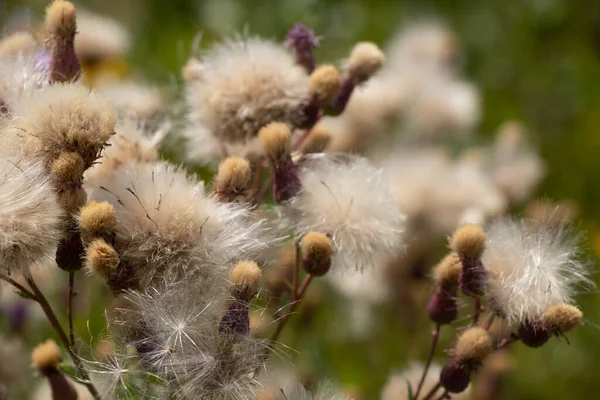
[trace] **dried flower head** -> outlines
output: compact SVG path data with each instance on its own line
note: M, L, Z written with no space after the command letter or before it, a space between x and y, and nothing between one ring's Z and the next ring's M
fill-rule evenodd
M27 143L26 150L36 156L44 160L49 166L64 152L70 152L77 153L83 160L85 169L89 168L99 156L100 152L114 132L115 124L115 119L112 107L108 102L80 84L56 84L49 87L44 88L23 99L15 110L14 129L24 133Z
M456 229L450 240L450 247L462 258L473 260L480 258L485 248L486 234L482 227L474 224L465 224Z
M116 251L112 246L102 239L95 239L86 247L85 266L89 272L95 273L107 280L114 276L117 270L120 259Z
M244 298L251 298L257 293L262 275L261 270L255 261L239 261L233 268L231 274L231 281L234 287L234 290L239 293L244 293Z
M285 155L289 156L291 145L291 132L289 128L285 123L277 122L273 122L260 129L258 136L261 146L265 154L273 160L278 161Z
M459 257L456 253L452 252L443 258L434 268L433 274L436 284L444 288L454 287L457 285L459 276L462 269L462 264Z
M12 270L23 271L36 264L49 264L53 262L57 246L62 235L63 217L54 188L41 163L33 163L26 161L0 158L0 266L3 272L8 274Z
M78 218L79 229L81 233L83 242L86 243L90 242L93 238L106 238L108 241L112 237L117 226L117 222L114 206L106 201L98 202L92 200L79 210Z
M493 346L492 339L488 332L483 328L479 327L473 327L464 331L459 337L453 351L454 355L458 360L480 362L493 351Z
M62 362L62 358L59 346L52 340L50 339L45 342L40 344L33 349L31 356L33 365L39 370L44 370L50 367L55 367Z
M75 38L75 51L78 58L85 62L99 60L109 57L117 57L125 55L129 49L131 40L126 29L113 19L86 11L78 11L77 16L77 34Z
M488 272L487 292L495 311L500 315L504 316L510 325L531 321L537 321L549 307L558 304L572 304L575 289L590 287L589 273L586 264L581 259L576 236L572 235L567 226L558 227L540 224L532 231L525 221L517 221L506 218L493 222L487 230L487 244L482 260Z
M567 304L558 304L550 307L543 313L541 320L544 326L548 328L551 332L563 334L581 325L583 318L583 314L581 310L574 306Z
M318 67L314 70L310 76L310 81L309 92L313 98L320 104L326 104L332 99L339 89L341 85L341 77L339 72L335 66L326 64Z
M402 234L404 226L404 216L397 206L389 192L383 171L370 165L366 159L357 156L343 155L332 156L315 154L305 158L299 173L301 184L301 191L285 205L285 210L297 233L302 234L312 231L320 232L330 237L333 242L335 251L332 260L332 266L335 270L356 269L377 265L402 247Z
M279 45L259 38L246 38L227 41L211 49L201 60L203 68L198 80L188 81L187 98L196 120L210 131L219 141L227 143L246 142L256 136L261 128L277 120L295 127L304 123L304 104L308 98L308 76L302 68L296 64L292 55Z
M124 166L107 181L103 186L93 189L91 197L97 201L107 201L113 205L119 222L116 231L115 248L121 257L121 267L130 269L143 288L152 282L159 283L168 276L181 277L185 275L188 279L219 275L224 279L228 277L232 262L242 259L253 258L272 242L263 221L252 217L247 207L230 203L223 203L206 193L203 183L189 176L181 169L164 163Z
M54 0L46 9L46 26L49 37L48 42L51 53L50 71L51 71L52 80L56 82L66 82L78 77L80 73L81 67L78 59L75 53L74 42L77 31L76 20L76 10L74 6L71 2L63 0Z
M300 244L303 266L306 272L317 277L325 275L329 271L331 264L331 260L333 253L333 245L331 241L327 236L317 232L308 232L301 240Z
M217 174L214 178L212 185L213 190L221 200L234 201L239 198L244 199L248 194L250 188L252 175L250 164L246 159L239 157L233 156L225 159L220 163Z
M382 66L385 60L385 56L378 46L370 42L359 42L353 48L348 60L347 69L347 73L358 83L364 82L377 72Z

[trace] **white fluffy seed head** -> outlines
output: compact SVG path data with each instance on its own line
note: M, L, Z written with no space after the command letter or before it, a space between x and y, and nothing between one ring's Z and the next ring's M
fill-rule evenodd
M402 235L405 217L390 194L383 172L369 164L367 160L361 157L346 155L310 155L303 163L300 172L302 190L283 207L298 234L316 231L328 235L334 243L335 252L332 258L332 270L359 269L376 265L402 248Z
M116 122L115 133L107 142L108 146L103 149L101 155L96 164L86 171L85 176L85 184L90 187L102 185L104 181L108 180L112 174L114 172L126 164L133 163L142 164L155 162L159 157L158 149L166 136L171 126L169 122L164 122L155 127L151 127L149 122L138 118L135 116L129 115L119 117Z
M27 143L26 150L30 153L42 159L49 165L63 152L73 152L79 154L83 160L85 169L89 168L98 157L101 150L114 132L115 120L113 109L109 102L80 84L53 84L22 100L15 110L14 129L21 132L25 137Z
M296 65L293 55L280 45L258 38L247 38L227 41L211 49L202 59L202 73L198 79L188 81L187 96L191 110L199 124L205 126L221 143L244 142L255 137L261 128L274 121L284 122L291 126L297 126L304 121L303 105L308 99L309 91L308 77L302 67Z
M506 218L492 223L487 230L488 238L482 260L485 267L488 271L487 291L495 311L506 319L510 325L539 319L550 306L557 304L572 304L576 290L588 288L592 285L586 263L582 261L577 239L566 226L536 225L534 230L524 221L517 221Z
M107 201L113 205L119 222L117 226L115 248L121 256L121 263L130 266L142 287L158 282L172 275L202 278L214 274L227 278L232 263L240 259L252 259L272 243L263 220L254 219L247 206L218 202L213 195L207 194L204 183L188 176L182 169L163 163L150 164L133 164L123 167L100 187L92 189L91 198L97 201Z
M62 234L62 212L57 200L57 196L49 177L41 163L33 163L26 161L0 158L0 268L3 273L8 273L12 270L22 271L35 264L51 264L54 259L57 246Z
M113 19L86 11L77 11L77 34L75 38L75 51L78 58L84 61L98 59L123 56L129 50L131 39L127 31Z

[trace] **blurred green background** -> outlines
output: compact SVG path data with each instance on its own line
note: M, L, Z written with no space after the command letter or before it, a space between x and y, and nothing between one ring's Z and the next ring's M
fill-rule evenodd
M596 260L596 250L600 245L600 181L597 177L600 168L600 0L488 0L484 1L452 0L264 0L91 0L74 2L78 5L108 15L124 23L133 35L134 45L129 57L132 73L148 81L179 87L179 69L194 51L221 37L245 31L280 40L294 23L302 22L324 37L316 56L319 61L335 61L345 56L356 40L371 40L383 45L402 25L424 17L436 17L448 23L462 41L464 57L464 75L479 85L483 96L484 117L480 128L481 138L490 135L500 123L508 119L521 119L530 129L531 138L548 164L548 173L537 195L557 200L572 199L579 207L583 229L587 231L590 258ZM342 384L360 387L366 399L376 399L391 370L405 366L409 357L424 359L427 353L427 321L414 321L423 334L422 343L406 343L404 330L391 310L380 310L387 327L376 334L378 340L367 342L331 340L325 332L336 317L327 306L311 321L302 321L316 328L311 335L288 332L287 342L301 354L294 359ZM580 299L587 321L586 325L569 335L569 344L562 339L535 351L518 345L512 350L517 356L517 367L503 383L500 399L573 399L596 398L600 392L600 295L587 293ZM32 0L0 0L0 21L19 10L26 18L39 19L46 1ZM442 361L445 355L440 351L438 355Z

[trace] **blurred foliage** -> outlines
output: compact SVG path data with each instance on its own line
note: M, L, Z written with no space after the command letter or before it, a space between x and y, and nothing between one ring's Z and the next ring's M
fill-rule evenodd
M538 147L548 166L548 174L537 195L557 200L570 199L578 205L583 225L589 236L590 259L594 258L594 248L600 248L600 179L596 178L600 168L600 2L591 0L525 0L519 1L419 0L196 0L81 0L77 4L114 17L126 24L134 36L134 47L129 58L133 73L149 81L178 86L180 68L190 56L217 38L246 32L281 39L294 23L303 22L324 37L316 56L322 61L333 61L343 58L356 40L371 40L382 44L402 26L424 17L440 18L451 26L462 40L464 53L464 75L481 87L484 103L484 118L480 128L482 136L490 135L500 123L508 119L520 119L529 126L531 139ZM341 340L332 333L342 316L334 314L340 309L329 303L342 299L327 300L312 318L297 318L284 337L285 343L299 352L293 356L301 371L308 370L360 389L366 399L376 399L391 370L402 367L413 358L424 359L428 351L429 325L425 318L398 318L393 309L378 310L378 318L384 321L384 328L376 331L371 341ZM600 391L600 364L595 360L600 359L600 296L586 293L580 300L588 321L586 325L569 335L569 344L561 338L536 351L516 345L517 367L504 382L500 399L567 399L590 398ZM40 16L46 2L38 0L0 0L0 21L16 10L25 10L23 15ZM88 328L82 315L78 331L85 334ZM442 338L444 344L453 340L448 330ZM97 331L100 321L92 321L90 331ZM440 349L438 355L442 361L445 356ZM411 331L423 333L415 338Z

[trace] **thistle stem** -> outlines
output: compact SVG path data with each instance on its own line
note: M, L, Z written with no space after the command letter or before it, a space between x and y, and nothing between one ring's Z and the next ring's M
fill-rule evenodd
M37 301L35 294L13 279L3 274L0 274L0 279L12 285L19 290L24 293L33 300Z
M479 320L480 314L482 310L482 306L480 297L476 297L474 301L474 307L473 322L473 326L477 325L477 324Z
M280 320L275 331L270 339L271 344L277 340L290 317L294 312L298 304L299 304L307 290L313 278L313 276L309 274L305 278L302 285L300 287L296 292L292 294L292 298L290 308L288 313L283 317Z
M25 272L25 279L27 283L31 288L35 296L35 299L41 307L54 330L55 330L74 363L77 368L78 373L83 379L82 383L87 387L94 399L100 400L101 398L98 392L92 383L87 372L84 367L80 358L73 347L70 343L66 333L60 324L51 306L35 282L29 271Z
M485 330L489 330L493 323L495 318L495 314L491 314L490 316L485 323L483 327Z
M423 387L428 371L433 360L439 337L441 326L440 324L437 324L433 333L432 344L430 350L429 356L425 365L425 367L417 388L414 398L417 399Z
M71 347L73 347L75 343L74 337L73 320L73 308L74 286L74 271L69 271L68 295L68 315L69 335L69 339Z
M506 339L503 339L496 348L496 350L504 349L513 343L519 341L520 339L521 338L517 335L513 334L510 338Z
M441 387L441 382L438 382L425 396L422 400L431 400L435 394ZM417 398L415 395L415 399L417 399Z
M445 399L448 395L448 391L446 389L437 399L437 400L441 400Z

